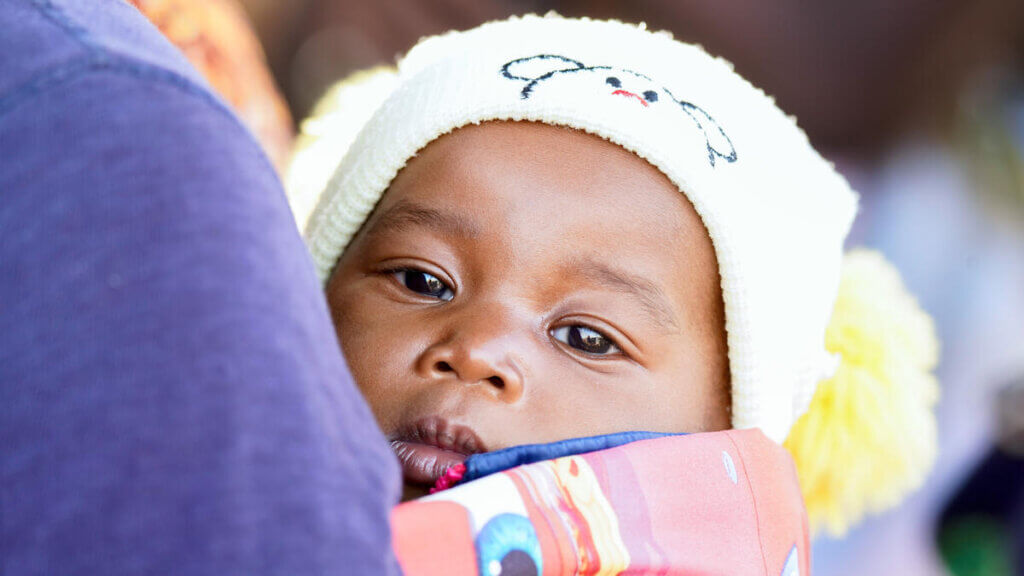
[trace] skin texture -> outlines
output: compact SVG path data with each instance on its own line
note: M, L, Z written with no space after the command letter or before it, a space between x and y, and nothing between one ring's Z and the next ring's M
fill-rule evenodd
M405 166L341 258L326 290L339 340L353 374L387 437L400 438L426 417L473 430L478 451L628 430L691 432L728 429L729 381L723 310L715 255L709 236L690 203L664 175L637 156L598 137L570 129L534 123L494 122L459 129L432 142Z

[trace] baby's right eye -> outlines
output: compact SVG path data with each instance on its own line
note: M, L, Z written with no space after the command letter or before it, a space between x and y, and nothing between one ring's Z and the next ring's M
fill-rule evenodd
M427 272L421 270L410 268L393 271L392 274L396 280L410 290L415 293L445 301L450 301L454 296L453 290L441 280L435 276Z

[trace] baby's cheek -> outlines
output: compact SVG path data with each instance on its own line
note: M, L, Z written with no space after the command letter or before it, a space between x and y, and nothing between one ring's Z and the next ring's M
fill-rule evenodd
M710 399L703 386L685 380L655 377L644 375L616 383L609 394L607 390L601 396L585 402L588 406L585 411L593 419L602 419L609 428L608 432L634 431L638 430L671 433L704 431L707 427Z
M370 407L379 425L387 433L392 422L396 420L394 412L395 392L389 389L388 383L398 381L388 360L394 356L388 352L392 345L388 340L389 332L375 316L367 312L373 308L342 298L335 298L330 302L332 315L339 344L351 376Z
M342 340L342 349L354 380L369 405L382 428L396 419L395 408L399 390L394 384L400 380L388 361L389 357L385 348L375 341L372 334L363 333L358 336L352 336Z
M401 407L404 401L402 387L394 384L403 380L390 372L388 365L374 359L371 354L364 355L353 352L352 359L349 363L350 371L360 391L370 407L379 426L387 434L395 432L400 422Z
M526 414L530 422L527 428L544 437L531 439L540 442L637 430L668 432L678 432L675 420L663 405L663 400L652 393L652 385L635 374L625 375L620 378L604 375L588 375L584 378L574 373L573 377L557 377L538 386Z
M721 382L716 373L709 371L694 371L686 378L666 382L661 385L663 402L659 406L659 417L664 422L671 422L677 432L705 432L729 428L728 412L728 396L723 394L721 389L727 387L727 382Z

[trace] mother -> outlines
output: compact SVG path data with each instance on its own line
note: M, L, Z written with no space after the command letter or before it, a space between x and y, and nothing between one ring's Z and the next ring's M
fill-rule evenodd
M387 519L399 476L388 449L351 382L335 342L318 285L273 170L247 131L135 9L120 0L7 0L0 4L0 223L0 569L1 573L380 574L395 572Z

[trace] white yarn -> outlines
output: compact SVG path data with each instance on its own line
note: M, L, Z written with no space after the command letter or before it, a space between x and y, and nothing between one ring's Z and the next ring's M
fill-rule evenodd
M391 68L379 68L359 73L327 93L321 100L309 118L303 121L284 180L294 218L300 229L305 227L309 217L344 153L350 146L361 129L383 100L388 97L397 83L397 72Z

